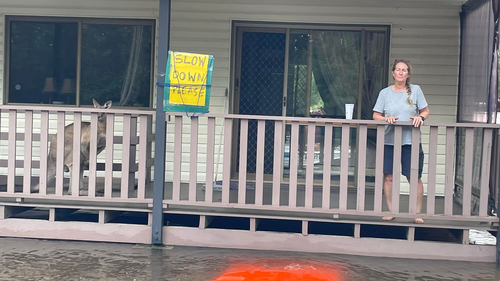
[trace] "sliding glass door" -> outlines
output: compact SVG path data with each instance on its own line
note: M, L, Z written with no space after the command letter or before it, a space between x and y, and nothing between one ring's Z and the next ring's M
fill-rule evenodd
M388 65L388 27L303 26L299 25L260 25L240 23L236 25L237 34L235 84L235 113L265 115L278 115L294 117L345 118L345 104L354 104L353 119L372 119L372 110L380 90L387 85ZM324 127L316 127L314 144L306 144L307 126L300 126L299 143L298 158L298 167L299 179L304 177L308 145L314 145L314 164L315 178L322 179L323 167L323 153L325 145L332 145L332 181L339 177L340 165L341 128L333 128L333 143L324 144ZM356 158L357 128L353 126L350 132L349 145L349 180L353 181L356 171ZM375 132L369 129L367 164L367 182L374 181L374 164ZM286 182L290 169L290 150L291 124L285 124L284 139L285 139L283 176ZM266 160L266 173L276 173L272 169L272 147L267 150L267 144L273 145L274 130L266 131ZM255 172L255 157L250 149L247 161L248 173ZM265 114L257 112L248 112L249 107L256 109L258 104L274 114ZM261 85L260 89L246 88L244 81L251 81L251 85ZM269 103L259 97L276 97L276 103ZM268 72L271 61L274 69ZM236 148L236 162L240 163ZM255 141L249 135L249 142ZM253 143L249 143L249 148L254 147ZM256 29L260 33L251 33ZM271 77L274 82L269 84Z

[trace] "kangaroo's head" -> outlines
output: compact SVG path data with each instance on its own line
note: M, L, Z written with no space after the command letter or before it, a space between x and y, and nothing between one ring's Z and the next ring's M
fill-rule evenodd
M112 101L110 100L105 103L101 106L94 98L93 100L93 104L95 108L100 109L107 109L111 107L112 103ZM98 121L100 121L102 122L106 120L106 114L104 113L99 113L98 116Z

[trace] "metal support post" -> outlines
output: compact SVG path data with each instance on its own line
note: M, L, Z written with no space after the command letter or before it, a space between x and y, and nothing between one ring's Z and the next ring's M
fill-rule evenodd
M166 130L165 113L163 109L164 86L157 86L156 110L155 137L154 181L153 204L152 235L152 244L162 244L163 212L163 203L165 179L166 137ZM167 56L169 48L171 0L159 0L159 14L158 59L157 82L161 83L165 83Z

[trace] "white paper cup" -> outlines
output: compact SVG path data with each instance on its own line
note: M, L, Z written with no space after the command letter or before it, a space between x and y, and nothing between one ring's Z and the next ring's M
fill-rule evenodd
M352 119L353 115L354 104L345 104L346 119Z

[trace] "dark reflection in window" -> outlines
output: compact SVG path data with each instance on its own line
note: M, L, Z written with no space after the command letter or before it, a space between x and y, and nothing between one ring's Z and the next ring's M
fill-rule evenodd
M112 20L105 24L92 23L85 19L46 19L13 17L8 19L9 56L8 61L8 103L84 105L92 105L92 97L101 103L111 99L115 106L151 107L151 81L153 24L146 24L141 22L129 24L130 22ZM80 85L78 85L77 75L80 69ZM80 94L77 101L77 88ZM80 46L80 64L78 58ZM79 42L79 31L82 37Z
M9 48L9 95L8 100L12 103L75 104L75 86L76 72L78 23L30 22L22 22L12 21L10 25Z

